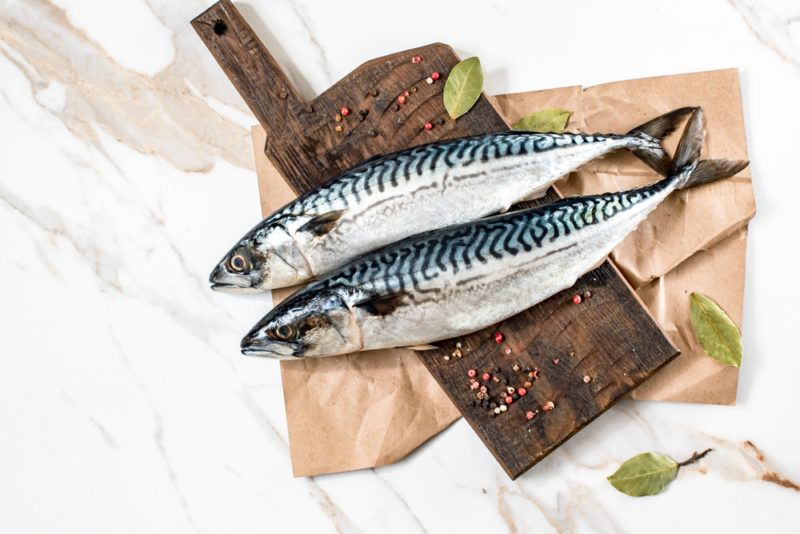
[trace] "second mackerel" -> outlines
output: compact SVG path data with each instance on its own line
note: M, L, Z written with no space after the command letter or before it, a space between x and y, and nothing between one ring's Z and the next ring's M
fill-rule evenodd
M259 291L294 285L328 273L362 254L411 235L504 212L514 203L542 195L556 180L595 159L617 150L628 149L662 175L670 162L660 143L693 108L681 108L658 117L624 134L540 133L510 132L441 141L402 151L365 162L291 202L265 219L244 236L216 266L209 277L213 289L224 291Z

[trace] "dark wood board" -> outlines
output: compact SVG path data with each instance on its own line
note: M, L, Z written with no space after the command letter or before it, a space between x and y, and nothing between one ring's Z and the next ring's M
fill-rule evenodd
M675 357L677 353L614 266L608 261L583 277L572 288L500 324L458 340L439 343L441 348L417 354L511 478L516 478ZM454 121L447 116L441 96L446 76L459 59L450 46L434 44L378 58L363 64L312 101L305 102L230 0L219 1L191 23L267 132L266 154L297 194L303 193L352 166L374 156L441 139L507 130L508 127L485 96L465 115ZM513 401L504 413L492 417L492 410L473 405L477 391L470 389L468 369L492 373L516 388L530 380L527 394ZM487 384L496 401L502 383L490 380ZM572 304L571 296L589 291L591 295L580 304ZM442 74L440 80L428 85L426 79L434 70ZM335 118L343 106L351 112L339 122ZM525 374L526 367L537 370L535 380ZM503 332L505 341L496 344L495 332ZM540 203L558 198L554 189ZM399 105L396 98L408 91L405 104ZM430 131L422 128L427 121L435 125ZM536 413L530 421L524 415L529 411ZM423 58L418 64L411 61L414 55ZM549 400L555 408L544 409ZM522 203L516 209L534 204Z

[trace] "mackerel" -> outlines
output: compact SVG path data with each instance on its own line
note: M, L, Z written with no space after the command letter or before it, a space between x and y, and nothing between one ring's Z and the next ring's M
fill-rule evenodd
M673 173L652 185L615 193L565 199L545 206L501 215L408 238L357 259L328 276L301 289L268 313L242 340L242 353L280 358L320 357L373 349L421 345L474 332L516 314L573 285L576 279L600 263L610 251L674 190L731 176L747 166L747 162L720 160L698 161L703 137L702 112L696 111L690 119L677 151Z
M328 273L360 255L408 236L505 212L514 203L541 195L559 178L595 159L617 150L628 149L661 174L665 174L670 162L660 143L693 108L681 108L656 118L622 135L608 134L508 132L435 142L370 160L340 175L286 205L265 219L244 236L216 266L209 277L213 289L224 291L258 291L294 285Z

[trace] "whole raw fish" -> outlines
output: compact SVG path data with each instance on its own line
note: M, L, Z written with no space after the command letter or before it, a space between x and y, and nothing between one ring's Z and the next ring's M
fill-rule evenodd
M693 108L681 108L656 118L623 135L607 134L509 132L436 142L373 159L344 173L286 205L265 219L243 237L216 266L209 278L213 289L227 291L255 291L291 286L328 273L362 254L409 236L503 212L516 202L541 195L558 179L592 160L619 149L628 149L661 174L665 174L670 162L660 143Z
M573 285L577 278L600 263L614 247L674 190L734 175L748 164L724 160L698 161L703 135L702 113L698 110L690 118L676 154L673 173L655 184L622 192L565 199L542 207L501 215L415 236L366 255L290 296L265 316L242 341L242 353L280 358L320 357L381 348L421 345L470 333L506 319Z

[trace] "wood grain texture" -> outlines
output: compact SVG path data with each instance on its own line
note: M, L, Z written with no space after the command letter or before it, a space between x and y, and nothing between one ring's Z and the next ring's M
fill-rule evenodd
M580 279L576 286L502 323L458 340L440 343L440 349L417 353L510 477L518 477L678 354L613 265L609 261ZM483 95L472 110L454 122L446 113L441 97L445 78L459 59L450 47L437 43L367 61L311 102L305 103L253 31L230 1L221 0L191 22L268 134L265 153L297 194L302 194L348 168L374 156L437 140L507 130L508 126ZM499 382L490 381L486 384L497 403L501 386L519 388L527 379L532 383L527 394L511 403L506 411L496 416L478 401L466 375L469 368L498 375ZM570 296L589 290L593 296L580 305L572 305ZM433 70L441 73L442 79L429 85L425 80ZM497 345L493 333L502 331L507 341ZM539 369L536 380L526 376L526 368ZM538 204L559 198L553 189ZM342 107L350 108L349 116L335 120ZM457 342L461 344L461 357L453 357ZM538 411L532 421L525 418L526 411ZM406 103L399 105L396 98L407 92ZM548 400L556 406L551 411L542 410ZM435 125L431 131L422 128L427 121ZM418 54L423 60L416 64L410 60ZM518 205L515 209L535 205L530 202Z

